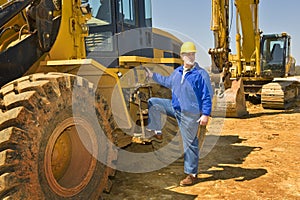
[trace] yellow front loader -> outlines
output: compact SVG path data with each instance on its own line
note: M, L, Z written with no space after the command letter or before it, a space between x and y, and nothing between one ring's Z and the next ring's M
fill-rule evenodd
M109 190L111 186L110 177L114 175L118 153L118 149L130 144L136 133L140 133L139 137L142 141L143 132L140 128L144 121L141 115L147 108L147 100L151 89L151 95L158 95L164 90L147 82L143 66L164 74L168 74L181 63L179 56L181 41L171 34L152 28L151 7L151 0L95 0L89 1L67 0L35 0L13 1L0 0L0 83L2 87L0 91L0 199L99 199L102 193Z

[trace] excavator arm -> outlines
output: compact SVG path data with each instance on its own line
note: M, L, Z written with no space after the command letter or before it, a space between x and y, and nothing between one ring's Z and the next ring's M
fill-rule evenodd
M33 1L31 0L25 0L23 1L9 1L6 3L0 6L0 19L1 19L0 23L0 27L1 27L5 24L11 19L18 14L27 6Z
M212 17L211 30L213 31L214 37L214 45L215 47L210 49L209 52L212 57L212 71L216 73L219 73L223 71L223 69L228 69L228 55L230 51L229 46L229 0L213 0L212 3Z
M0 69L1 67L0 76L0 86L23 75L45 52L49 51L55 40L57 34L60 21L59 18L54 19L53 13L56 7L52 0L43 0L37 1L30 0L18 1L14 0L7 3L2 4L0 8L0 23L1 27L0 31ZM22 52L22 54L16 57L16 52Z
M1 5L0 10L0 27L4 29L4 25L17 15L21 13L25 8L27 9L26 13L28 18L27 27L28 25L32 32L35 29L37 29L40 47L43 52L48 51L51 46L51 37L53 29L53 12L60 7L57 2L55 3L51 0L44 0L36 1L30 0L18 1L14 0Z
M244 66L250 66L250 63L253 62L255 63L255 71L256 75L260 75L260 31L258 25L258 8L259 0L235 0L236 11L237 27L236 43L237 55L237 72L236 76L241 76L245 71ZM242 66L242 60L246 64Z
M259 75L261 70L260 69L260 31L258 27L258 0L236 0L234 1L236 12L236 55L231 56L230 53L231 52L229 42L230 36L229 11L230 9L229 0L212 0L212 21L211 30L213 31L214 39L214 46L216 46L208 51L212 58L212 71L215 73L222 73L223 81L226 81L226 76L235 77L241 77L246 70L244 66L249 66L251 62L255 63L256 69L256 74ZM230 69L234 63L236 66L236 70L232 72ZM225 83L225 85L231 85L226 83Z
M236 75L231 73L231 69L233 61L231 59L230 52L231 52L229 44L230 35L229 12L230 9L229 0L212 0L212 22L211 29L214 35L214 48L209 49L209 54L211 55L212 63L211 69L212 73L212 79L215 85L214 109L213 114L220 116L237 117L247 114L246 106L242 80L231 80L232 77L236 77ZM237 41L241 41L239 36L237 33ZM236 1L236 5L241 2ZM237 57L241 57L240 53Z

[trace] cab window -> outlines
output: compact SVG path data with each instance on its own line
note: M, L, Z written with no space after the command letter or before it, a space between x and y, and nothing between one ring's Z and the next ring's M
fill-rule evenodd
M146 27L152 27L152 13L151 4L151 0L145 0L145 23Z
M95 1L91 1L92 13L93 18L90 21L90 23L93 22L97 25L107 25L112 23L112 19L111 4L111 0L97 0Z
M120 11L121 15L122 13L123 21L124 23L132 25L136 25L136 15L135 11L134 0L121 0Z

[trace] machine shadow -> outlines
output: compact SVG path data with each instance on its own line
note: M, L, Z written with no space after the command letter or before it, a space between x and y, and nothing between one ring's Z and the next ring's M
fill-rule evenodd
M299 113L300 111L299 109L295 108L292 109L288 110L278 110L280 109L276 110L275 109L273 110L269 110L264 112L254 113L249 113L249 114L242 117L240 118L245 119L255 118L263 116L275 116L279 114L288 114Z

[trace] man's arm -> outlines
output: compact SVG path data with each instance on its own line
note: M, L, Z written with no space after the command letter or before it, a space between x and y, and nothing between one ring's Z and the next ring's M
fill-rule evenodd
M146 75L148 77L153 79L153 80L161 85L162 85L168 88L171 88L172 84L172 79L174 72L169 76L162 76L161 74L157 73L155 73L151 72L151 70L145 67Z
M202 73L202 80L200 84L201 86L202 84L202 93L203 95L201 99L202 101L202 111L201 109L202 114L197 122L199 122L199 125L207 125L208 121L209 121L209 117L211 113L212 107L212 98L213 96L211 87L210 83L210 79L207 79L206 74L208 75L207 73Z
M201 98L202 102L202 114L208 116L211 114L212 108L212 103L213 93L210 80L208 73L204 70L203 70L201 74L202 78L200 85L201 85L202 94L203 94Z
M153 80L161 85L162 85L170 89L171 89L172 85L172 77L173 73L169 76L162 76L161 74L155 73L154 72L152 79L153 77Z

